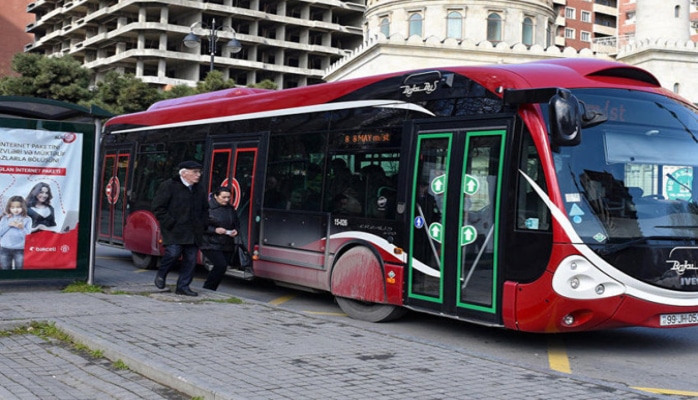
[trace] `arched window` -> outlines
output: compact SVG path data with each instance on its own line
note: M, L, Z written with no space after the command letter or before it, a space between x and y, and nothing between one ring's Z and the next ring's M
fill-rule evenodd
M415 13L409 16L409 22L408 37L415 35L422 36L422 25L423 19L421 13Z
M522 30L522 43L528 46L533 45L533 22L531 18L526 17L523 21Z
M680 6L676 5L678 6L675 6L674 10L675 18L679 18L680 16Z
M463 21L461 13L454 11L450 11L447 16L447 28L446 37L451 38L462 39L462 31Z
M679 83L674 83L673 87L673 91L675 94L679 94L679 91L680 87Z
M488 14L487 23L487 40L493 43L501 42L502 32L502 20L501 16L495 13Z
M390 35L390 23L389 19L387 17L380 19L380 25L379 23L380 31L381 33L387 37L391 36Z

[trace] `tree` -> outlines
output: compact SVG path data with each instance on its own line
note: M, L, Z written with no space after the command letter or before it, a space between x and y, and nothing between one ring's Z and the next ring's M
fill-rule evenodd
M0 92L4 95L30 96L75 103L89 99L91 95L89 90L90 76L90 71L82 67L80 63L69 55L58 57L47 57L31 53L17 53L12 60L12 69L22 75L18 77L5 77L0 80Z
M197 94L197 90L194 88L187 85L176 85L167 90L164 91L163 94L164 99L170 99L188 96Z
M173 86L170 90L162 91L145 83L130 73L123 74L115 71L108 72L102 81L98 82L91 92L89 87L91 72L69 55L58 57L49 57L34 53L17 53L12 60L12 69L21 75L16 77L0 77L0 95L38 97L68 102L85 106L96 105L115 114L129 113L143 111L159 100L176 98L236 87L234 79L224 79L222 72L215 70L208 73L204 81L198 82L195 89L186 85ZM267 79L259 83L248 86L254 88L277 89L277 85L272 81Z
M197 93L204 93L211 92L219 90L231 88L235 87L235 81L232 79L224 79L222 72L215 70L208 73L204 81L199 81L197 84Z
M97 83L95 95L92 102L101 107L116 114L135 112L142 111L146 109L155 102L163 98L157 89L151 87L130 73L124 74L114 71L109 71L101 82Z
M274 90L278 89L278 85L272 81L268 79L267 79L255 84L248 85L248 87L253 88L257 88Z

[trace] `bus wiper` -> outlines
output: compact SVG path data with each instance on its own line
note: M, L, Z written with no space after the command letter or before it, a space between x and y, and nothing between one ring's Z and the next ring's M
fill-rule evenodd
M654 103L658 106L658 107L663 109L669 113L680 125L682 125L683 129L690 135L694 142L698 143L698 140L691 130L678 116L674 111L670 110L662 104L657 102Z
M630 240L629 241L612 245L608 245L598 250L597 253L600 255L610 255L618 252L634 245L641 243L645 243L651 240L675 240L678 238L671 236L650 236L646 237L641 237Z

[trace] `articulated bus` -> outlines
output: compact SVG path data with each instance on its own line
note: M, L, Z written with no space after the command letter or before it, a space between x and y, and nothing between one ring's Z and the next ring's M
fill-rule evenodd
M202 182L209 190L222 185L232 186L244 238L253 255L253 277L307 290L330 292L349 317L376 322L399 318L407 309L492 326L532 332L568 332L632 326L675 327L698 325L698 204L692 193L698 191L698 110L693 104L664 89L650 72L624 64L590 59L561 59L511 65L453 67L407 71L276 91L237 88L155 103L147 111L114 117L104 125L98 241L129 250L137 267L154 267L163 252L158 224L149 207L160 182L175 175L178 162L192 158L204 164ZM241 271L230 275L247 278Z

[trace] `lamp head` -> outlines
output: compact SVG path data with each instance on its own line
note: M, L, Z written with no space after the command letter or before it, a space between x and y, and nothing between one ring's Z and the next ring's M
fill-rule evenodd
M226 45L226 46L230 51L232 53L238 53L242 50L242 46L241 44L236 38L232 38Z
M201 39L196 35L191 32L187 34L183 40L183 44L188 48L192 48L197 47L200 43Z

